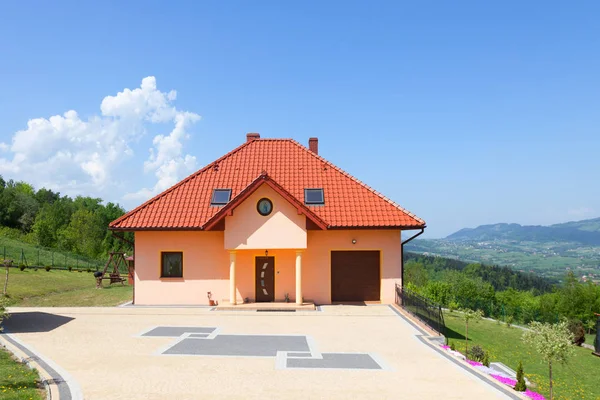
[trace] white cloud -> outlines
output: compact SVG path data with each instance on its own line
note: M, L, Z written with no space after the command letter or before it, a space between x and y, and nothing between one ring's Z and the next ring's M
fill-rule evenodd
M155 124L173 124L173 128L168 135L159 134L155 136L148 160L144 163L144 172L153 172L157 181L152 189L145 188L125 196L125 198L143 200L169 187L195 168L195 157L183 154L183 141L189 138L188 128L201 118L195 113L178 110L173 104L176 98L176 91L162 92L157 89L155 77L147 77L142 80L141 86L132 90L127 88L113 96L108 96L103 99L100 106L101 114L83 120L76 111L70 110L61 115L56 115L49 118L36 118L28 121L26 129L18 131L13 135L11 144L0 143L0 150L9 155L0 159L0 173L10 178L28 181L38 187L44 186L72 194L101 195L106 189L119 184L117 172L125 159L133 156L131 145L146 133L146 127Z

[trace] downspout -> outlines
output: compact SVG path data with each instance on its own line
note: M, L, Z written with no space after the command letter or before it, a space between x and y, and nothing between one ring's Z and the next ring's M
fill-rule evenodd
M132 247L134 262L134 266L135 264L135 247L134 242L132 242L127 239L123 236L116 234L116 232L111 230L111 234L118 239L128 244ZM132 304L135 304L135 277L134 275L133 283Z
M401 242L401 284L404 289L405 284L404 275L404 245L424 233L424 231L425 227L422 227L420 232L419 232L405 241Z

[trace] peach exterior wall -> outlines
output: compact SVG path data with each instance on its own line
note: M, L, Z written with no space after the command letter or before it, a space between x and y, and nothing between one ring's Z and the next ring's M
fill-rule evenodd
M224 247L224 232L170 231L166 232L135 232L135 303L141 305L195 305L208 303L206 292L211 291L214 299L220 302L228 301L229 291L229 252ZM302 252L302 283L305 300L312 300L319 304L331 303L331 278L330 255L332 250L381 250L381 302L394 303L394 285L401 282L400 270L401 256L401 234L399 230L344 230L340 231L308 231L307 238L308 248ZM268 254L275 257L275 301L282 301L286 293L295 301L295 262L296 250L284 249L271 249ZM253 300L255 292L255 256L264 256L264 250L236 250L236 269L237 297L239 301L246 297ZM180 279L174 278L160 278L160 251L183 251L184 277ZM353 245L351 239L356 239L357 243Z
M218 299L229 291L229 254L223 247L224 232L177 231L140 231L135 233L135 304L142 305L195 305L208 303L207 292L210 291L214 294L213 299ZM160 278L161 259L160 251L183 251L183 278Z
M395 303L395 283L401 283L401 230L330 230L328 231L308 231L308 247L303 260L303 290L305 299L310 299L319 304L327 304L331 302L331 250L380 250L381 303ZM352 239L356 239L356 244L352 244Z
M267 185L263 184L241 204L235 208L233 216L227 216L225 220L225 249L302 249L307 247L307 240L305 216L298 213L296 208ZM269 198L274 206L271 214L267 216L260 215L257 211L257 203L262 198Z

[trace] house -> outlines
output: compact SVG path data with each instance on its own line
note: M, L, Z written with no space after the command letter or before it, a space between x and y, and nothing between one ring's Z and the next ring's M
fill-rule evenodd
M249 133L245 143L111 223L109 230L135 232L134 303L140 305L195 305L208 303L207 291L220 303L238 304L247 299L253 302L279 302L287 298L300 304L303 300L321 304L336 302L373 302L394 303L395 285L402 280L402 230L424 230L425 222L318 155L318 138L310 138L308 148L291 139L261 139L258 133Z

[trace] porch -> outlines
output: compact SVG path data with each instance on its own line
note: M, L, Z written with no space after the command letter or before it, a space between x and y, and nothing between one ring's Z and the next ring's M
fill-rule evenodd
M222 299L220 303L222 307L226 306L239 308L253 307L267 308L277 303L277 309L290 309L293 305L299 309L307 305L313 309L315 304L304 302L302 291L302 272L303 250L277 250L265 251L264 257L261 253L257 254L255 250L229 250L229 299ZM276 286L279 293L276 293ZM276 264L276 255L278 259Z
M282 311L286 312L299 311L312 311L316 309L315 303L311 301L307 301L299 304L295 302L255 302L232 304L229 302L224 302L215 307L216 311L266 311Z

